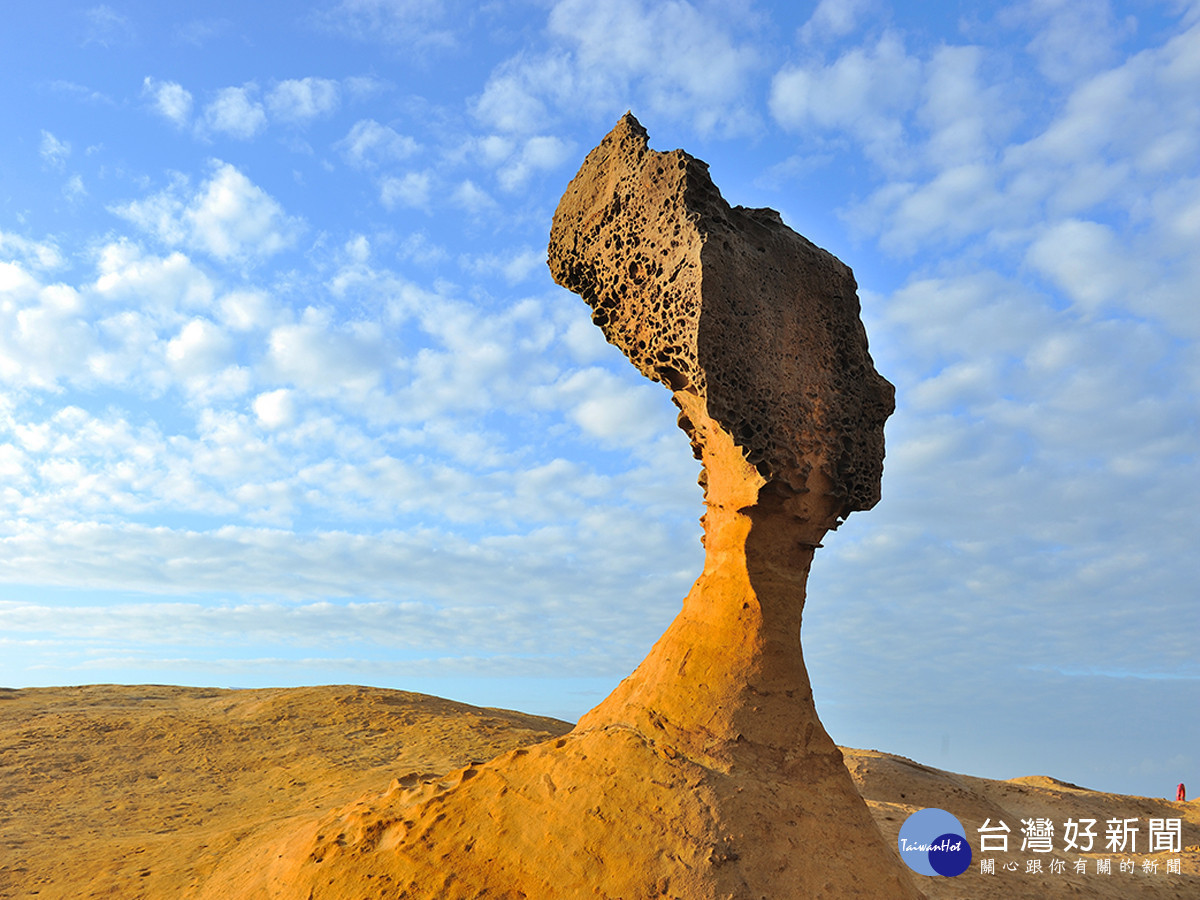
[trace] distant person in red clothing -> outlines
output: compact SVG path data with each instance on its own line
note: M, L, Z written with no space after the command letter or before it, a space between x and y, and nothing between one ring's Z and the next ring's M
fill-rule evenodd
M1181 782L1178 786L1176 796L1176 800L1183 803L1186 799L1186 792L1185 785Z

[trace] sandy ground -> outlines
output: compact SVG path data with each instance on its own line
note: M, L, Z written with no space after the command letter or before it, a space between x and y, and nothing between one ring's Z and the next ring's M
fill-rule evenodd
M548 739L570 730L568 723L501 710L481 709L418 694L350 686L255 690L101 686L0 691L0 898L185 898L195 893L220 861L248 842L268 841L369 793L383 793L391 783L416 784L511 749ZM883 753L845 749L846 765L892 847L904 818L917 809L936 806L954 813L966 828L976 855L971 869L957 878L915 877L929 898L1200 898L1200 805L1095 792L1039 776L1000 782L954 774ZM1061 853L1063 825L1067 819L1095 818L1098 849L1103 850L1108 819L1138 819L1138 851L1145 851L1150 819L1182 819L1180 853ZM1021 852L1021 819L1049 818L1056 827L1052 853ZM988 819L1009 825L1009 853L979 854L977 830ZM979 859L995 859L995 874L981 874ZM1097 874L1097 862L1111 859L1112 874ZM1042 874L1026 873L1030 862L1041 864ZM1176 858L1181 874L1167 873Z
M1166 898L1197 900L1200 890L1200 802L1177 803L1165 800L1092 791L1042 775L995 781L938 770L901 757L878 752L843 748L847 767L890 845L895 847L900 827L911 813L929 806L949 811L962 823L973 848L973 866L956 878L915 876L919 887L930 898L986 900L1036 900L1040 898L1087 897L1132 900ZM1064 823L1068 820L1094 819L1095 850L1106 850L1106 823L1113 819L1137 819L1137 853L1062 853ZM1181 819L1180 853L1145 853L1151 819ZM1022 820L1049 819L1054 827L1051 853L1022 852ZM1001 820L1009 827L1008 852L980 853L980 827L994 828ZM980 861L994 859L994 874L982 874ZM1168 860L1179 859L1180 875L1168 874ZM1097 874L1097 862L1108 860L1112 874ZM1134 865L1132 871L1121 871L1121 861ZM1082 860L1086 872L1076 873L1076 863ZM1031 861L1041 874L1027 872Z

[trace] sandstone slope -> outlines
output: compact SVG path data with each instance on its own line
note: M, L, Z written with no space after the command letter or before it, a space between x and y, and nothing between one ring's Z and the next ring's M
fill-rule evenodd
M398 783L431 787L456 768L569 732L567 723L400 692L350 686L237 691L157 686L93 686L0 691L0 899L73 900L88 898L167 900L196 897L222 867L237 863L239 849L266 844L381 801ZM884 753L843 749L846 763L892 847L901 821L913 810L933 805L953 812L970 828L998 815L1014 826L1027 816L1117 818L1183 817L1183 876L1150 875L1076 876L979 875L974 869L955 879L920 878L921 889L930 897L987 900L1081 897L1159 899L1200 897L1200 804L1092 792L1044 777L994 781L949 773ZM364 891L326 896L380 896Z
M392 779L414 782L520 745L539 742L569 728L559 721L501 711L478 709L432 697L355 686L238 691L160 686L97 686L0 691L0 897L52 897L175 898L189 895L241 846L269 840L276 829L283 832L343 804L364 791L377 791Z

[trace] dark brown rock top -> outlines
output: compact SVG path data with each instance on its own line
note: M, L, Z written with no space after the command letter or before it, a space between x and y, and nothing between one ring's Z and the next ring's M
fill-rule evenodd
M730 207L712 182L706 164L679 149L666 153L649 150L646 130L628 113L587 157L559 204L550 234L549 263L555 281L586 299L594 321L648 378L704 399L708 415L727 431L763 477L797 493L813 489L812 471L821 472L820 486L833 499L830 528L852 510L870 509L879 499L883 452L883 424L894 408L894 388L876 372L868 350L853 274L843 263L786 226L775 210ZM694 442L698 438L685 415L680 422Z

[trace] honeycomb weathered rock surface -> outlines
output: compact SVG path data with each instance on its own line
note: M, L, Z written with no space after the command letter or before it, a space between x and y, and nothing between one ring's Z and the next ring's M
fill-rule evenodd
M646 131L628 114L589 156L561 201L551 232L549 264L555 279L591 305L593 320L645 376L706 399L707 413L731 435L760 473L797 491L804 489L811 469L819 466L840 502L837 515L870 508L878 501L883 455L883 423L894 407L892 387L875 371L867 349L853 274L847 266L786 226L774 210L730 207L710 180L707 165L679 149L665 154L648 149Z

